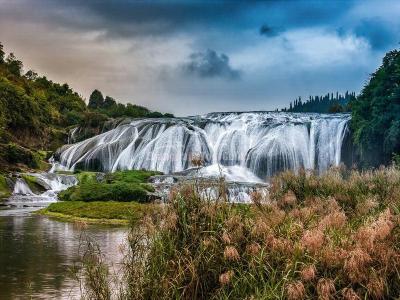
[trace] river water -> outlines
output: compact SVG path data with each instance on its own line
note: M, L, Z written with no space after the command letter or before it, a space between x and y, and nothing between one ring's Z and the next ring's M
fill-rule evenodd
M120 246L124 241L127 232L123 229L91 225L83 229L72 223L66 223L53 220L47 217L30 214L36 208L14 208L0 211L0 299L80 299L80 290L79 283L75 280L71 269L79 260L82 241L81 237L85 236L96 242L100 248L107 261L114 270L118 270L118 262L121 261L122 255L119 251Z

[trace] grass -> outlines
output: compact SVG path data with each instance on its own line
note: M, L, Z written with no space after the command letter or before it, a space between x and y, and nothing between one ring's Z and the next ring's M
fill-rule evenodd
M135 183L140 184L138 183L143 183L147 182L150 177L156 175L162 174L163 173L153 171L137 170L131 170L129 171L121 171L113 173L108 173L106 176L106 180L110 182L118 182Z
M121 283L116 289L110 284L112 275L100 264L82 264L83 279L92 296L99 299L110 299L112 295L119 299L339 299L400 299L400 170L390 167L373 171L361 172L337 168L319 177L311 173L301 172L296 175L289 172L276 176L272 182L269 196L253 193L253 202L247 209L225 202L223 196L215 201L204 199L196 186L185 185L171 192L170 201L157 218L143 217L140 227L134 225L129 236Z
M98 173L94 172L79 172L75 174L80 184L93 183L97 183L97 179Z
M39 212L40 214L49 216L66 221L82 221L88 223L105 224L122 225L126 225L130 222L136 223L139 220L145 215L157 211L157 205L151 204L142 204L134 202L115 202L111 201L107 202L93 202L71 201L69 202L60 202L54 203Z
M133 171L124 171L112 173L100 176L100 173L90 172L85 172L77 173L79 184L64 191L59 194L59 199L63 201L84 201L88 202L93 201L123 201L128 202L132 201L143 202L148 202L150 193L154 191L153 187L146 183L149 177L158 173L155 172L131 170Z

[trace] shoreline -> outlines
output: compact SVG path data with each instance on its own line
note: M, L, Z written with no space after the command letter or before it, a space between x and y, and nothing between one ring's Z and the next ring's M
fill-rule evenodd
M47 208L32 212L33 215L45 216L57 221L73 223L81 223L93 225L101 225L125 227L130 225L130 220L118 219L94 218L80 217L62 213L54 212L47 211Z
M85 202L81 201L60 201L51 204L46 207L36 211L33 214L46 216L58 220L66 222L79 222L87 224L107 225L118 226L127 226L137 222L147 215L156 213L161 207L153 203L124 202L108 201Z

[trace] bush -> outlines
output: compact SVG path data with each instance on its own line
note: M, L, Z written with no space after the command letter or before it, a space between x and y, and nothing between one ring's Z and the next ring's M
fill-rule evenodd
M131 170L133 171L123 171L104 175L103 173L89 172L81 172L76 175L80 184L63 191L59 195L59 199L63 201L83 201L87 202L96 201L122 201L127 202L131 201L144 202L149 202L149 193L154 191L154 188L150 185L146 183L149 177L155 174L159 174L156 172Z
M2 145L0 143L0 156L6 161L11 164L24 164L31 168L39 168L41 164L40 160L41 156L37 153L33 152L30 150L13 143L8 143L10 144Z
M141 171L135 170L131 170L127 171L121 171L113 173L110 173L106 175L106 180L109 182L116 182L120 181L128 183L145 183L152 176L159 174L162 174L160 173L161 172L140 170Z
M111 184L97 183L92 183L90 184L81 184L80 186L71 188L66 191L61 192L59 195L59 199L63 201L83 201L87 202L96 201L123 201L128 202L130 201L145 202L149 201L147 196L148 192L144 187L136 185L132 185L125 183L115 183Z

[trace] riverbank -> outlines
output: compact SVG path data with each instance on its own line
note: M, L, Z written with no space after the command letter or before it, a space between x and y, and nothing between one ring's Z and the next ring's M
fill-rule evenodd
M36 214L48 216L61 221L76 222L83 222L89 224L117 225L124 226L135 223L142 219L145 215L154 214L160 209L160 204L154 204L148 203L144 204L135 202L117 202L111 201L107 202L99 201L92 202L74 201L66 201L64 202L58 202L50 204L49 206L36 212Z

